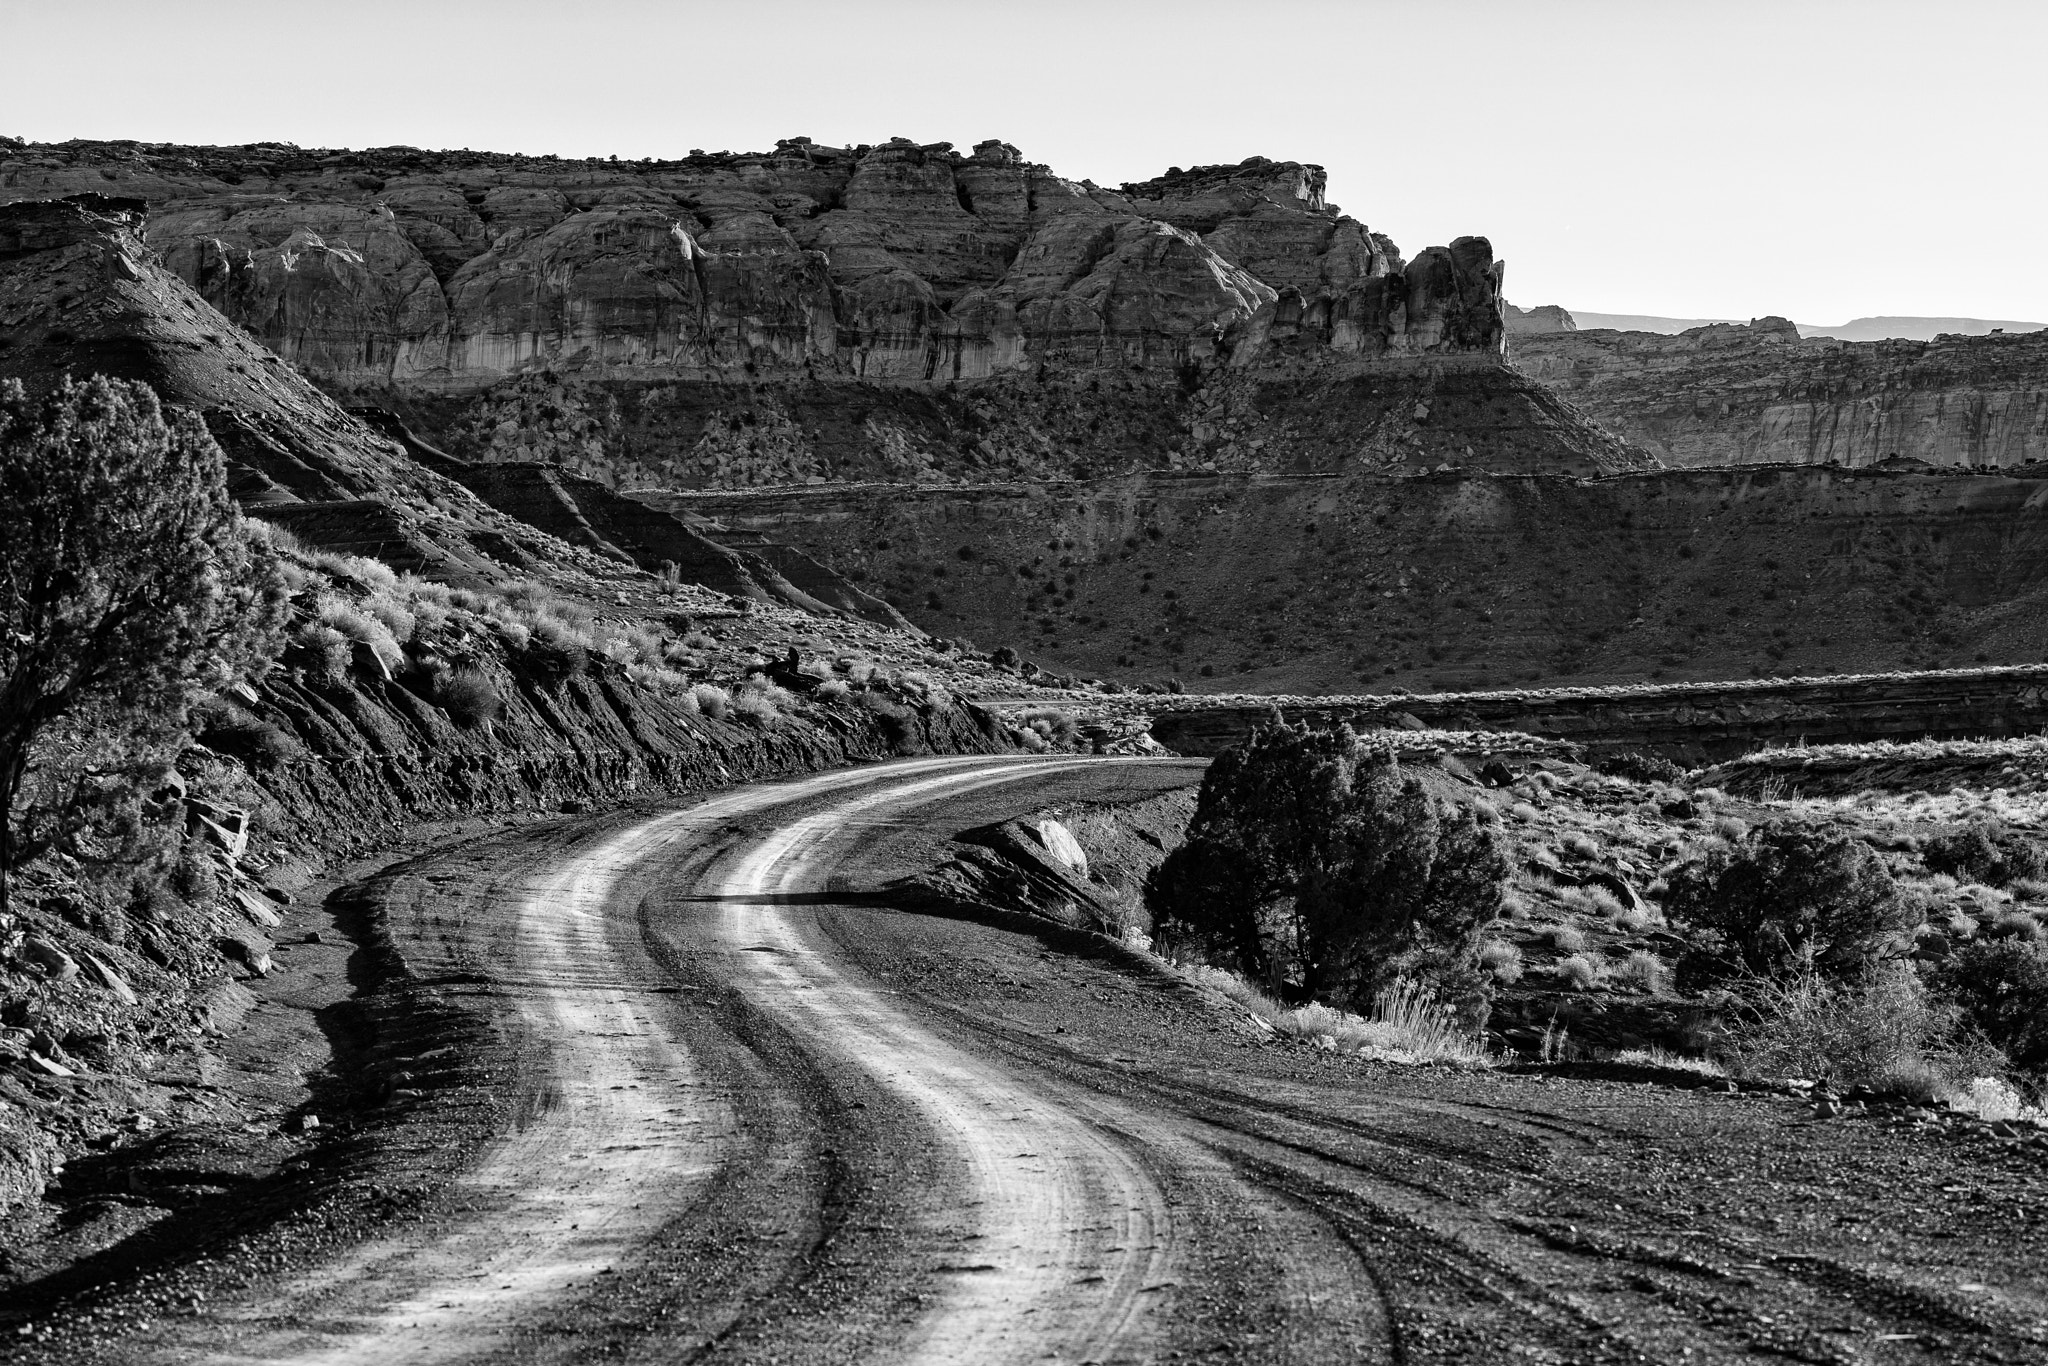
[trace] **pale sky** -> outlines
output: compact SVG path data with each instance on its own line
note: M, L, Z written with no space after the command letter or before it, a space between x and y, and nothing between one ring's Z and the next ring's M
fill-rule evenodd
M352 147L394 144L636 158L705 149L761 150L792 134L832 143L1004 139L1065 176L1108 184L1255 154L1324 164L1331 199L1412 254L1462 234L1486 234L1508 264L1509 298L1602 312L1741 317L1778 313L1819 325L1876 313L2048 320L2048 197L2047 2L1991 0L1633 0L1180 0L838 0L695 1L357 0L330 5L204 0L0 0L0 132L11 136Z

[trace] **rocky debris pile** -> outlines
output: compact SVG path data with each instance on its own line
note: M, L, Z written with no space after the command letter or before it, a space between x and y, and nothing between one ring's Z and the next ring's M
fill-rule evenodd
M1948 468L2013 469L2048 458L2048 332L1976 336L1947 335L1928 341L1844 341L1806 337L1786 318L1769 317L1742 324L1710 324L1673 335L1593 329L1535 331L1511 321L1514 366L1557 391L1602 427L1674 467L1776 463L1870 466L1899 458Z

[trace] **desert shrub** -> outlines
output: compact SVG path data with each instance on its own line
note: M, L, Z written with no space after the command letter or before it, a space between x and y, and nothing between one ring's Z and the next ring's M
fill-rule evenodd
M1549 926L1543 934L1555 951L1568 954L1577 953L1585 947L1585 934L1577 926L1567 923L1560 923Z
M348 680L353 658L353 642L336 628L309 622L294 633L294 642L309 654L315 677L333 686L340 686Z
M780 720L786 709L795 706L796 700L793 694L763 677L757 675L747 680L732 700L731 708L735 717L758 727L765 728Z
M396 589L399 581L396 571L382 561L373 558L350 555L343 557L346 575L362 584L373 593L388 592Z
M1568 910L1602 919L1612 919L1622 914L1626 908L1618 897L1606 888L1598 885L1581 885L1562 888L1557 894L1557 901Z
M220 885L218 871L213 860L204 847L195 841L189 841L181 846L171 867L168 880L173 891L188 904L196 907L210 905L220 896Z
M316 621L353 641L366 645L387 671L394 673L404 667L404 653L390 627L385 622L339 596L329 595L319 601L316 608Z
M364 612L382 625L399 642L405 642L413 637L416 627L416 614L392 593L378 592L366 599L363 605Z
M779 709L788 709L797 705L797 698L791 692L763 676L757 675L746 680L741 689L741 694L761 697Z
M1500 984L1511 984L1520 980L1524 971L1523 954L1518 946L1505 940L1491 939L1483 943L1479 952L1479 965Z
M851 686L844 679L830 678L821 683L815 691L815 695L819 701L828 704L837 704L846 700L851 693Z
M1186 841L1155 869L1146 884L1146 902L1161 940L1184 944L1280 988L1341 1006L1362 1007L1403 977L1433 991L1470 1025L1483 1024L1488 988L1478 966L1479 935L1498 915L1509 872L1497 838L1461 806L1439 802L1402 770L1391 751L1367 747L1346 727L1321 731L1278 723L1258 728L1248 742L1223 753L1206 772Z
M702 714L714 720L725 720L732 710L732 696L723 687L709 683L700 683L693 686L691 694Z
M878 691L870 690L859 694L859 703L863 709L874 715L884 737L899 750L910 744L915 735L914 713L908 708ZM1037 732L1026 732L1033 735Z
M1655 923L1655 915L1646 905L1625 905L1611 915L1611 921L1616 929L1629 933L1640 933Z
M1528 822L1538 821L1541 816L1540 810L1527 802L1516 802L1509 808L1509 812L1518 819Z
M1973 1052L1958 1039L1959 1011L1933 997L1909 968L1891 963L1875 970L1856 983L1830 980L1809 972L1749 983L1728 1034L1729 1059L1737 1071L1752 1075L1807 1077L1839 1084L1906 1090L1929 1098L1965 1086L1972 1075L1996 1068L1998 1060L1981 1048Z
M640 668L643 685L664 692L686 691L690 686L689 678L674 670L658 666L635 666Z
M1921 856L1930 871L2002 888L2016 882L2040 880L2048 870L2048 848L1991 821L1974 821L1955 831L1926 841Z
M1963 943L1934 972L1930 982L1937 994L1957 1007L1964 1022L2009 1056L2013 1065L2038 1076L2048 1076L2048 946L2025 939Z
M1713 821L1713 830L1716 835L1731 844L1739 844L1748 838L1751 829L1748 823L1741 818L1731 815L1722 815Z
M1049 748L1064 748L1074 743L1079 733L1078 726L1071 715L1059 708L1035 708L1022 713L1018 722L1023 729L1036 732Z
M1555 967L1556 974L1565 985L1576 990L1590 990L1602 981L1603 973L1600 967L1591 959L1581 954L1575 954L1559 962Z
M1693 945L1680 964L1680 985L1688 989L1741 976L1775 978L1814 973L1833 979L1853 979L1868 972L1917 926L1919 911L1899 893L1881 858L1864 842L1794 821L1762 826L1734 847L1712 850L1672 871L1664 907L1667 918L1693 932Z
M1676 783L1684 777L1685 770L1670 760L1658 755L1637 751L1626 751L1595 758L1594 765L1599 772L1639 783Z
M1710 1059L1672 1052L1656 1045L1649 1045L1644 1047L1625 1049L1616 1054L1614 1061L1623 1064L1680 1070L1711 1077L1725 1076L1725 1069L1718 1063Z
M260 719L231 701L216 697L206 699L193 709L192 716L196 737L201 743L218 752L239 758L252 765L273 767L287 763L303 755L304 749L297 739L273 723Z
M1631 951L1613 970L1614 980L1652 994L1662 994L1668 983L1668 970L1663 960L1653 953L1642 950Z
M892 676L891 684L900 696L922 707L942 706L949 700L949 694L943 685L923 671L904 671ZM1071 718L1067 718L1067 727L1073 729Z
M521 659L527 671L544 684L552 687L559 686L588 669L589 657L585 641L570 627L552 618L542 618L531 625Z
M445 631L453 615L445 602L429 598L424 598L413 602L412 609L414 616L413 639L432 638Z
M1564 837L1560 842L1560 847L1563 852L1579 859L1596 859L1599 855L1599 847L1590 837L1579 833L1574 833Z
M2017 939L2031 942L2042 938L2043 930L2039 922L2031 915L2023 911L2011 910L1995 915L1983 931L1985 937L1992 939Z
M701 630L694 630L685 635L681 643L687 649L697 652L707 652L716 650L718 642L714 637Z
M481 672L471 669L456 669L436 674L431 685L431 700L449 714L456 724L465 728L476 728L495 720L502 710L502 702L494 685Z
M561 601L554 592L543 585L531 580L516 580L497 587L497 594L508 604L526 613L537 614L556 611L561 605Z

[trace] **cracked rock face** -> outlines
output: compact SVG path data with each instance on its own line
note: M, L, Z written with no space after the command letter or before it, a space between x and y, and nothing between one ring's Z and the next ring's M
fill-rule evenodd
M768 153L700 155L668 163L608 163L390 149L354 154L96 144L7 148L0 163L0 199L45 198L87 191L148 199L150 245L212 304L286 359L343 388L405 384L463 393L534 371L572 372L588 379L733 379L827 376L914 383L986 379L1055 363L1083 367L1250 365L1302 353L1345 357L1498 355L1501 342L1500 269L1485 238L1465 238L1406 262L1391 241L1325 203L1321 168L1262 159L1179 172L1114 191L1064 179L996 141L963 155L944 143L833 148L792 139Z

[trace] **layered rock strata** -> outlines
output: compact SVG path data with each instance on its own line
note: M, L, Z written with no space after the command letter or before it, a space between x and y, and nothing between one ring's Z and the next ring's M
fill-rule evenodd
M1181 171L1114 190L1064 179L993 140L964 154L943 143L829 147L789 138L771 152L624 163L385 149L360 153L89 144L0 148L0 198L117 192L149 200L149 238L180 278L251 335L337 393L398 412L429 439L464 459L549 459L619 488L650 481L683 487L892 478L1066 477L1148 467L1297 469L1293 446L1267 435L1236 444L1201 411L1246 374L1380 391L1384 408L1414 414L1434 388L1487 394L1497 420L1417 460L1408 431L1348 430L1308 401L1286 417L1349 460L1488 464L1493 429L1517 433L1509 468L1540 447L1572 468L1631 468L1647 463L1502 368L1501 267L1484 237L1466 237L1406 260L1390 240L1325 202L1321 168L1266 159Z
M1288 720L1363 730L1419 726L1450 731L1505 731L1575 742L1593 753L1653 752L1691 766L1748 753L1765 746L2000 736L2036 733L2048 727L2048 665L2004 669L1640 688L1343 699L1324 702L1285 698L1277 708ZM1183 755L1213 755L1243 740L1277 710L1273 699L1224 706L1161 699L1151 734Z
M1899 458L1947 467L2008 468L2048 458L2048 332L1856 343L1806 337L1783 318L1763 318L1748 324L1713 324L1674 335L1589 329L1514 335L1513 364L1560 394L1613 434L1675 466L1789 463L1865 466Z
M766 546L780 562L715 545L684 524L571 473L529 463L479 469L426 445L387 413L344 410L294 368L248 338L160 263L139 236L145 213L141 201L86 196L0 206L0 373L41 392L68 375L104 374L147 383L167 400L198 410L230 459L230 487L240 503L318 547L377 557L399 567L463 584L530 570L573 547L733 594L831 615L849 611L896 627L907 624L890 608L786 547Z
M619 378L731 378L782 371L921 382L985 378L1053 363L1168 366L1219 362L1291 342L1353 356L1497 353L1500 270L1485 239L1473 236L1405 262L1390 240L1323 203L1321 168L1257 158L1109 190L1067 180L994 140L963 156L948 143L829 147L791 138L769 153L626 164L384 150L357 154L93 144L18 148L0 164L7 199L118 192L152 202L151 238L173 270L274 351L341 387L405 384L476 389L514 374L561 367Z

